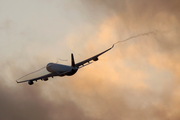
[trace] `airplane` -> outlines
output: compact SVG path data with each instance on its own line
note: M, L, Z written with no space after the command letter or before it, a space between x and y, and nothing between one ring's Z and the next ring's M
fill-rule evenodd
M71 52L71 66L61 64L53 63L48 63L46 66L46 70L50 73L39 77L27 80L21 81L16 81L17 83L21 83L28 82L29 85L33 85L35 80L37 83L37 80L47 81L49 77L53 77L52 78L56 76L61 76L59 77L67 76L71 76L75 74L78 70L78 69L88 65L94 62L90 62L92 61L97 61L99 56L106 52L110 50L114 47L114 43L112 46L112 47L92 57L80 62L75 64L75 62L73 54Z

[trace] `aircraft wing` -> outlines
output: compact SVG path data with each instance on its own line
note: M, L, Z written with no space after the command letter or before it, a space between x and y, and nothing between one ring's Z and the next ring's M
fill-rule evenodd
M50 73L39 77L27 80L21 81L16 81L17 83L21 83L31 81L44 80L48 79L50 77L58 76L62 76L67 73L71 71L67 71L62 73L56 72Z
M84 66L84 64L88 63L91 64L89 62L92 60L97 61L99 56L106 52L110 50L114 47L114 43L113 46L110 48L92 57L80 62L74 65L77 67Z
M39 77L27 80L21 81L16 81L17 83L21 83L25 82L32 81L42 80L46 78L55 76L55 73L50 73Z

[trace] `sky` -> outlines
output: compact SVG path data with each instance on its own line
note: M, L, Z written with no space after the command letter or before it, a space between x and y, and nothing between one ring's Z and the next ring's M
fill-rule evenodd
M180 120L179 112L180 98L180 37L180 14L179 16L180 1L176 0L100 0L25 0L0 0L0 56L1 60L0 67L1 67L0 74L0 119L5 120L31 120L35 119L42 120L106 120L112 119L117 120ZM147 32L154 33L136 37L125 42L116 44L114 48L101 56L97 62L82 68L74 75L69 77L58 77L44 81L39 81L30 87L27 83L17 84L15 80L29 73L39 69L45 66L50 62L55 62L59 59L68 60L64 61L59 60L58 63L70 65L70 54L73 53L75 58L75 62L79 62L103 51L111 47L113 43ZM40 76L48 72L44 69L30 77Z

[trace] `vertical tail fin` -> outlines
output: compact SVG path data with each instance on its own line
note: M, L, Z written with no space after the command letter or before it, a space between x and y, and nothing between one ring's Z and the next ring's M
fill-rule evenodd
M75 67L75 63L73 53L71 53L71 66Z

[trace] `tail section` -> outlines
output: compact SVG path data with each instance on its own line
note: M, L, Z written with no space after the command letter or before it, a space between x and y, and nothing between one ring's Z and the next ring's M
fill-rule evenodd
M73 53L71 53L71 66L75 67L75 63Z

